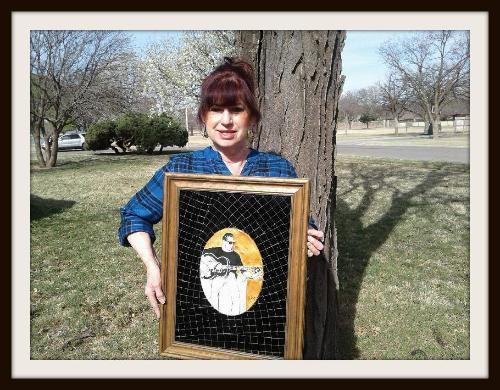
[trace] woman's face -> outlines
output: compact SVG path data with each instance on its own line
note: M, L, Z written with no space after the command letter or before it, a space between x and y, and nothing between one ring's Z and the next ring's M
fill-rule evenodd
M205 116L205 123L208 135L216 148L224 150L234 150L247 147L248 129L250 125L250 116L244 104L238 104L234 106L212 106Z

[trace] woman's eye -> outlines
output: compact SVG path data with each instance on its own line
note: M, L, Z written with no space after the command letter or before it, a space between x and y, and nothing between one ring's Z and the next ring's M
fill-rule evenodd
M229 112L234 114L236 113L240 113L246 110L245 109L244 107L229 107L227 108ZM226 108L224 107L219 107L213 106L215 107L211 107L210 110L211 112L220 113L224 112Z

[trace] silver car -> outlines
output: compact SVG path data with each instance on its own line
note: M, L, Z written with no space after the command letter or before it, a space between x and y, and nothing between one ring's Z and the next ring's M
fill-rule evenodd
M78 133L67 134L61 135L58 139L58 146L60 150L67 149L79 149L86 150L86 146L84 134Z

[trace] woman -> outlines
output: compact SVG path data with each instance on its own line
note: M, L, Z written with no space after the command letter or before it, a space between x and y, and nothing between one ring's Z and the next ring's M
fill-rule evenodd
M259 152L249 147L249 130L260 121L260 114L254 92L253 69L248 63L237 59L226 58L225 63L216 68L202 83L200 105L198 111L198 119L204 124L207 134L213 145L202 150L172 157L166 165L159 169L145 187L132 197L126 206L121 208L121 225L118 233L121 245L132 246L142 260L147 270L147 278L145 293L158 319L160 315L159 303L165 304L165 297L161 287L159 262L152 244L155 238L152 226L162 218L163 182L164 172L172 172L231 175L240 176L297 177L295 170L287 160L277 155ZM308 231L308 256L318 255L323 248L323 233L311 227Z

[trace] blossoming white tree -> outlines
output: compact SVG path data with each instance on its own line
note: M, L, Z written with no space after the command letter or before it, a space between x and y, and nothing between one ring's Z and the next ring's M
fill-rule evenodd
M188 31L182 33L179 42L168 40L158 43L154 43L148 46L143 64L143 70L144 90L146 94L154 99L156 103L152 110L158 112L167 112L179 117L179 111L196 106L201 83L203 79L213 68L221 63L224 56L230 56L235 54L234 33L230 31Z

